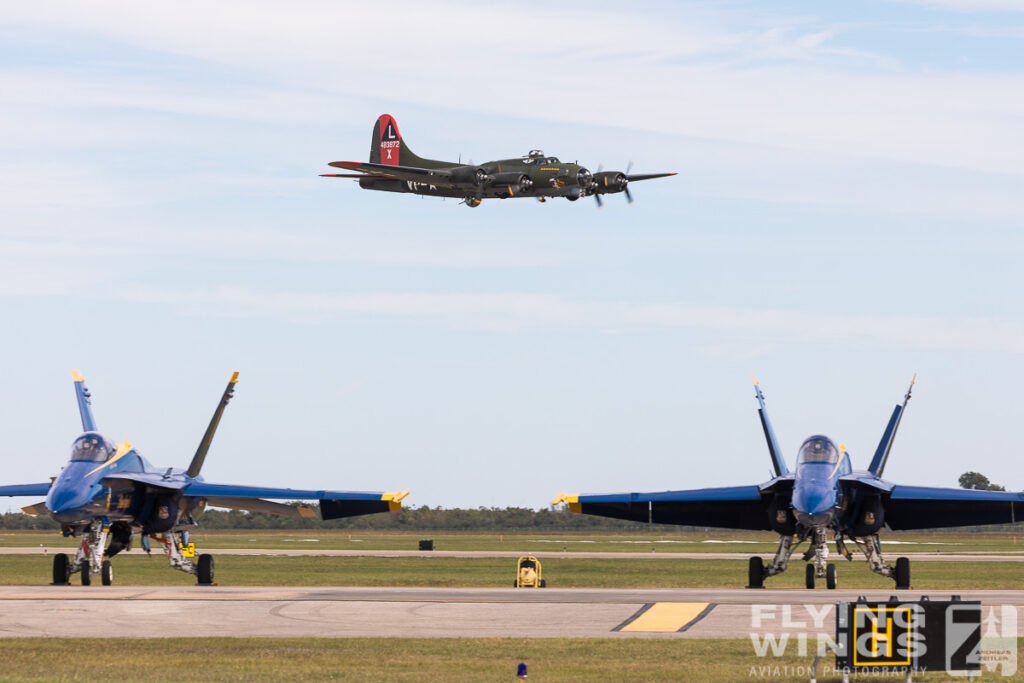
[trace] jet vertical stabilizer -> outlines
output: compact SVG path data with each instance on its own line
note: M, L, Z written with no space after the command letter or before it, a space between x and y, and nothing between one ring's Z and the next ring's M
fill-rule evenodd
M91 395L89 391L85 386L84 379L78 370L72 372L75 390L80 413L83 431L87 432L92 431L96 431L96 424L91 409Z
M233 394L234 387L237 382L239 373L235 371L232 376L224 392L200 444L185 474L193 478L199 475L201 469L222 415Z
M896 405L880 441L869 467L869 472L876 476L881 478L888 457L905 408L911 397L911 393L916 380L916 373L915 373L906 394L902 405Z
M768 447L774 470L776 476L780 476L790 473L779 447L766 411L764 396L760 388L758 380L752 375L751 375L755 388L756 395L759 405L759 414Z

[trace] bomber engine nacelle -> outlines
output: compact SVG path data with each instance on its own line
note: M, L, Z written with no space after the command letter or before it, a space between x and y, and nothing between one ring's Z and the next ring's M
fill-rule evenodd
M628 180L624 172L612 171L594 173L593 180L593 188L595 192L601 194L623 192L628 184Z
M451 178L454 183L459 184L464 184L476 186L482 185L490 180L491 178L482 167L473 165L463 165L451 169Z
M533 187L533 183L530 177L526 173L512 172L505 172L492 175L488 184L497 187L507 186L512 195L522 194L530 191Z

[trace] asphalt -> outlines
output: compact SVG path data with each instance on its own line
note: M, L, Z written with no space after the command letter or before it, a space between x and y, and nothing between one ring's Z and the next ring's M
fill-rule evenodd
M844 590L757 590L713 589L659 590L586 589L321 588L239 587L143 587L93 586L0 586L0 636L5 637L181 637L399 637L432 638L472 637L553 638L637 637L660 638L750 638L752 634L805 634L812 641L820 635L834 636L834 603L863 596L870 600L887 600L895 591L880 593ZM978 599L986 606L1015 606L1020 624L1024 618L1024 591L967 591L957 594L964 600ZM901 600L919 599L921 592L901 591ZM949 599L949 592L927 593L932 600Z

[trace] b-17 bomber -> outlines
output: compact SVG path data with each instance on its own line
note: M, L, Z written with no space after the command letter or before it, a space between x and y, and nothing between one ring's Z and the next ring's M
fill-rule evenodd
M602 206L602 195L622 193L631 204L633 200L629 187L631 182L671 176L677 173L630 174L631 164L623 171L605 171L600 166L595 173L576 163L564 162L539 150L532 150L522 157L491 161L479 165L422 158L413 153L402 138L394 117L383 113L375 123L368 162L334 161L329 166L359 172L352 174L320 174L324 177L355 179L363 189L455 198L470 207L477 207L487 198L536 198L540 203L559 196L573 202L583 197L593 196L598 206Z

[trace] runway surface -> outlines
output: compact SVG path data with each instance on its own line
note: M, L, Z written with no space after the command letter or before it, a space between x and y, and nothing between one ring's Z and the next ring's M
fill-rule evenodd
M7 637L217 637L404 637L427 638L476 637L552 638L557 637L750 638L752 634L806 634L812 641L820 634L834 636L834 603L864 595L870 600L886 600L895 592L695 589L687 590L370 588L151 587L0 586L0 636ZM1011 605L1017 608L1019 623L1024 623L1024 591L967 591L958 593L963 600L980 599L984 606ZM900 591L903 600L920 598L921 592ZM930 599L949 599L949 592L931 592Z
M638 552L634 551L616 552L560 551L466 551L370 550L350 550L297 547L284 549L227 549L203 548L200 552L218 555L318 556L335 557L436 557L459 558L517 558L528 554L543 559L636 559L641 558L670 559L745 560L755 554L770 559L774 553L738 552L706 553L694 552ZM925 553L900 552L889 549L886 554L905 556L915 561L957 561L966 560L984 562L1024 562L1024 554L953 553L945 554L929 552ZM75 547L0 547L0 555L74 553Z

